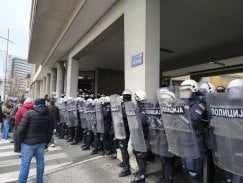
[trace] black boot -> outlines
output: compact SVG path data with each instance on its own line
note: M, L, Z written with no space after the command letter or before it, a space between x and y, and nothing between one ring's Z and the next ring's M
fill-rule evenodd
M82 149L83 150L90 150L90 147L85 145Z
M138 171L134 176L134 178L129 182L132 183L141 183L145 182L146 172L146 160L143 154L144 153L138 152L136 152L134 153L137 160L138 166Z
M131 183L145 183L145 175L140 175L138 174L135 176L134 177L130 182Z
M162 170L163 183L173 183L173 176L174 164L174 160L172 159L166 158L168 159L166 159L163 161Z
M84 148L82 147L86 146L87 142L87 133L85 129L83 132L83 143L80 148Z
M68 143L73 141L72 137L71 139L70 137L66 142Z
M162 162L162 177L155 182L158 183L166 183L164 182L165 178L165 165L163 161Z
M130 175L131 175L131 171L130 168L124 168L119 172L118 176L120 177L124 177Z
M200 175L192 172L189 172L188 176L189 174L189 183L202 183Z
M75 141L75 140L71 142L70 145L77 145L78 143L78 141Z
M122 144L120 144L120 148L123 162L123 167L121 171L118 175L120 177L124 177L130 175L131 175L130 164L129 160L129 156L126 146L125 146Z
M94 135L94 149L91 154L92 155L93 155L98 153L99 141L100 143L99 139L99 135L100 134L96 133Z
M92 150L91 154L89 155L93 155L98 154L98 150Z
M90 150L90 146L92 142L92 136L91 132L87 132L86 142L84 148L83 146L82 150Z

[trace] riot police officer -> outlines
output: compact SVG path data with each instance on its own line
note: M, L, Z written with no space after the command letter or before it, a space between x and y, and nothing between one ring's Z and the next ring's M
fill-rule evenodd
M79 131L78 126L78 121L77 108L77 104L75 99L71 97L70 97L67 102L67 107L68 121L68 125L69 137L67 141L67 142L71 142L72 145L74 145L78 143L78 136Z
M82 146L82 150L90 150L90 147L92 143L93 139L92 122L94 120L94 116L95 112L94 107L92 104L93 104L93 99L90 98L86 100L85 105L85 118L87 122L87 129L86 134L85 145Z
M93 149L91 153L91 155L97 154L99 150L99 148L101 141L100 142L101 130L102 132L104 131L103 116L101 116L102 114L101 107L101 103L99 99L94 99L93 103L92 105L94 106L95 114L95 119L94 119L95 121L93 125L94 140Z
M145 107L145 103L147 99L147 95L144 91L140 90L139 90L135 92L134 96L138 106L138 112L137 116L140 120L137 121L137 124L141 122L140 126L143 127L139 129L141 134L142 134L140 139L137 139L136 140L136 142L131 142L133 143L137 143L137 140L140 141L144 141L148 139L148 127L146 111ZM135 148L133 144L133 153L135 156L138 166L138 171L134 176L132 181L131 179L131 183L141 182L145 182L146 172L146 163L147 149L143 151L140 151L140 149ZM130 135L131 134L134 132L130 131ZM136 139L135 138L131 138L134 139ZM133 128L128 128L131 129Z
M147 124L146 113L144 104L146 99L147 99L146 93L143 91L137 91L135 95L135 101L131 99L133 98L131 91L127 90L126 89L123 93L127 92L126 93L126 97L127 95L126 101L124 101L125 109L127 117L131 139L131 143L133 150L133 152L136 158L138 166L138 172L134 174L134 176L132 180L131 179L131 183L144 182L145 182L146 170L146 161L147 149L145 141L145 136L147 136L147 133L146 128Z
M233 183L243 183L243 160L241 154L243 153L243 149L241 144L243 143L242 131L243 107L243 79L235 79L230 82L225 93L219 93L209 96L208 101L211 112L211 125L213 128L214 145L213 147L214 163L225 171L226 182Z
M202 182L203 166L205 155L205 141L203 133L204 130L207 125L205 121L202 120L206 118L205 116L206 116L205 104L200 100L198 92L199 91L199 87L197 82L193 80L185 80L185 81L181 83L180 92L180 98L186 101L188 105L190 113L190 116L192 124L192 128L194 128L196 134L196 138L199 152L199 157L195 159L184 157L180 158L182 159L183 168L188 176L189 180L190 183L200 183Z
M161 130L159 135L156 136L160 136L160 144L157 144L157 146L160 146L158 150L155 153L160 155L160 158L162 162L162 176L158 181L157 179L156 183L173 183L174 172L175 156L171 153L168 150L168 145L164 129L163 125L161 124L159 127L164 130ZM170 89L163 87L165 88L161 88L158 93L158 99L161 100L169 100L174 101L176 98L175 94L169 90ZM160 114L161 116L161 113Z
M202 120L205 121L205 128L203 129L205 142L206 153L204 165L204 171L206 176L204 177L203 177L206 181L208 183L214 183L215 169L213 161L212 148L212 141L210 133L212 130L212 129L210 125L210 120L209 120L207 115L203 116L206 117L206 118ZM215 92L215 87L212 83L206 82L199 84L200 97L201 101L206 105L206 101L209 94L211 94Z
M124 107L124 103L123 102L129 101L131 98L131 94L126 91L125 90L122 94L122 99L119 95L115 94L111 95L110 98L111 109L112 117L113 127L115 138L118 141L120 150L121 150L122 161L121 165L122 169L119 173L118 176L120 177L124 177L130 175L132 175L131 174L128 149L128 144L130 136L127 118Z
M116 149L114 139L114 132L112 126L112 119L111 110L110 97L108 96L103 96L102 98L101 96L102 108L103 115L104 127L104 133L101 134L101 140L103 147L104 153L105 155L109 155L116 154Z

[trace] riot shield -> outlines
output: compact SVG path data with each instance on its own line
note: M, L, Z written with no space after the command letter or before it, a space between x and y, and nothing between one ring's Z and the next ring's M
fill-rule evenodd
M161 98L161 96L159 96L159 102L162 115L163 122L167 138L169 150L172 153L180 157L187 158L196 159L200 156L198 143L195 131L190 116L189 105L183 100L178 99L173 101L171 99L165 98Z
M66 123L65 120L64 116L65 114L64 115L66 108L65 103L63 101L59 101L61 102L58 102L59 114L60 119L59 123L61 124L65 124Z
M96 118L95 105L89 104L88 104L86 112L86 117L88 124L88 130L92 130L93 132L97 132L97 123Z
M149 149L154 153L161 156L169 157L173 157L174 155L170 152L168 150L168 144L164 128L160 111L159 104L147 103L146 106L146 113L148 118L149 130L149 136L148 140L149 144Z
M69 101L67 104L68 119L69 121L69 127L73 127L78 126L78 122L77 109L77 105L75 101Z
M207 104L210 110L211 116L211 121L210 125L212 126L212 131L213 151L213 155L214 163L219 167L227 171L240 176L243 176L243 98L238 100L229 100L227 93L218 93L216 94L212 94L207 97Z
M96 102L95 105L96 116L97 124L97 132L100 133L104 133L104 126L103 115L101 102Z
M119 98L120 98L120 96L116 94L114 94L110 96L110 100L111 110L113 126L114 131L115 135L115 138L119 140L126 139L126 135L124 123L123 118L122 111L121 102Z
M131 144L134 150L141 152L146 152L147 150L147 149L144 137L143 130L141 122L138 111L138 109L136 101L131 101L127 102L124 102L125 106L125 109L127 117L130 133Z
M96 114L95 105L92 105L92 108L90 112L91 114L91 124L92 130L95 134L97 131L97 123Z
M92 104L87 102L85 104L85 112L84 112L87 123L87 126L88 130L92 130L92 123L93 117L92 112L93 114L92 109Z
M88 110L86 106L84 112L84 117L86 121L87 127L88 130L92 130L91 121L89 118L90 118L90 112L89 114Z
M83 101L79 101L78 106L78 110L80 115L81 125L82 128L85 129L87 128L87 119L86 121L84 110L85 112L85 102Z

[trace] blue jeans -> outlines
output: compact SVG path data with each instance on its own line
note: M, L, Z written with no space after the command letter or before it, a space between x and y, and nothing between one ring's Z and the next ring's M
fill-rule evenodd
M26 183L28 178L31 160L33 156L35 156L37 164L37 174L36 183L41 183L43 182L42 177L43 179L44 167L44 153L45 143L43 143L34 145L21 144L21 165L20 172L19 176L18 183Z
M4 119L4 124L3 122L4 127L3 128L2 139L6 139L7 140L8 139L9 131L10 125L9 127L8 120L6 119Z

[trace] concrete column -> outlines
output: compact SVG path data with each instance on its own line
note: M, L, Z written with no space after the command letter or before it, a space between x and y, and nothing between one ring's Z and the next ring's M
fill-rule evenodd
M58 62L57 65L57 81L56 88L57 98L60 98L61 94L65 93L64 92L64 62Z
M152 100L156 99L156 92L159 87L160 61L160 0L125 0L124 18L125 52L125 88L129 89L134 92L139 89L146 91L148 98ZM137 66L132 67L132 61L136 62L134 56L138 58L137 60L142 64Z
M67 82L66 93L67 97L76 97L77 95L78 84L79 68L79 61L74 59L71 57L68 58L67 69Z
M47 80L45 76L43 79L43 95L40 97L44 97L47 93L46 92L46 80Z
M42 98L43 96L43 92L44 94L43 89L43 80L40 80L40 93L39 98Z
M40 81L35 81L35 90L34 99L36 99L40 98Z
M64 66L64 93L67 94L67 61L65 66L65 63Z
M51 74L49 73L47 73L46 82L46 95L47 93L49 97L50 95L50 84Z
M56 92L56 88L57 78L57 69L56 68L52 68L51 71L50 87L50 92Z
M30 87L29 97L33 99L34 99L35 95L35 87L36 83L34 82Z

